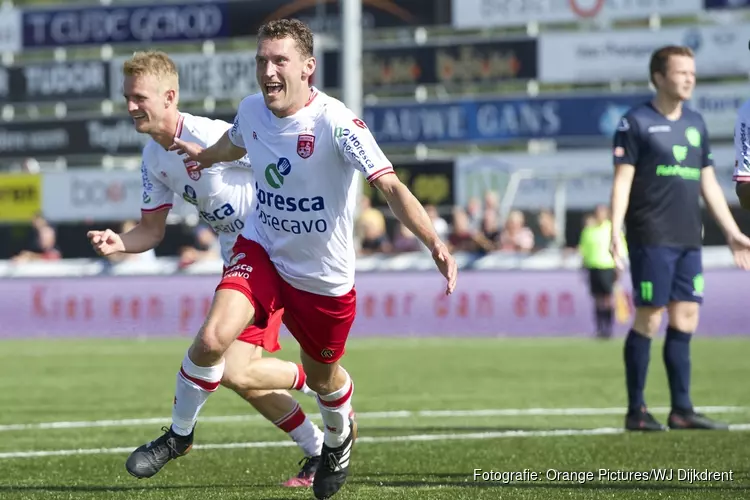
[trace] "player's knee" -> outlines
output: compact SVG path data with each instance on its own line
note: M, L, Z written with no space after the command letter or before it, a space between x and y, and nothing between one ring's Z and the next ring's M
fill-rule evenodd
M649 337L654 337L658 332L661 324L663 313L663 308L659 307L638 307L636 310L634 325L636 331Z
M682 332L691 333L697 330L699 319L699 304L694 302L677 302L669 305L669 325L674 328Z
M313 391L319 394L330 394L341 388L346 382L347 377L346 372L339 368L337 364L326 365L318 362L312 369L307 365L305 365L306 377L306 383Z
M219 322L215 323L208 323L204 325L194 343L194 347L200 355L223 355L238 334L230 331Z

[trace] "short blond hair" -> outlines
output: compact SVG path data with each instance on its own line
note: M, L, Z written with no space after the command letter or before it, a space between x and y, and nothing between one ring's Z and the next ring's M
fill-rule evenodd
M178 93L179 91L179 77L176 65L173 61L166 53L159 51L140 51L134 53L132 57L123 63L123 76L154 76L160 82L172 88Z

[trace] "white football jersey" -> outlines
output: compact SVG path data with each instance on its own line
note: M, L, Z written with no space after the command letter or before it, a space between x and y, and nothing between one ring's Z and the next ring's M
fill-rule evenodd
M255 209L248 219L242 236L257 242L265 248L281 277L292 286L301 290L328 296L340 296L349 292L354 285L355 249L353 238L353 222L361 172L369 182L394 170L392 165L380 149L366 125L341 102L313 88L307 105L292 117L278 118L265 106L262 94L251 95L241 102L229 135L234 144L245 149L255 171Z
M244 227L245 221L253 208L253 173L246 157L232 163L220 163L198 172L189 172L186 167L192 163L175 152L166 150L153 139L144 146L141 169L143 189L142 212L151 212L171 208L175 193L196 207L202 220L211 226L218 235L224 262L228 263L236 239ZM232 126L227 122L181 113L175 136L187 142L193 142L205 147L212 145Z
M750 138L748 137L750 134L750 100L748 100L738 109L734 133L735 164L733 180L741 182L750 182Z

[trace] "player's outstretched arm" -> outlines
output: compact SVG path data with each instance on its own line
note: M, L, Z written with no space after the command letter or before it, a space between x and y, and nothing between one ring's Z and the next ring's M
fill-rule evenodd
M238 160L242 158L246 155L246 150L235 145L229 138L229 130L214 144L208 148L204 148L200 145L195 143L182 141L181 139L175 138L174 143L168 150L175 151L179 154L186 155L192 160L198 164L194 166L188 166L188 170L199 170L211 167L214 164L222 162L229 162Z
M383 194L395 216L430 250L438 268L447 280L446 294L451 294L455 289L457 278L457 266L455 260L444 243L439 238L428 215L421 204L406 186L394 175L389 174L379 177L373 181L373 185L379 189Z
M611 197L611 220L612 224L611 245L610 250L615 261L618 269L623 270L623 259L626 252L624 248L621 236L622 228L629 203L630 193L635 172L635 167L630 164L616 164Z
M87 234L92 246L99 255L106 256L118 253L141 253L154 248L163 240L166 228L166 220L169 210L165 209L154 212L143 212L141 220L134 228L127 232L119 234L109 229L102 231L89 231Z

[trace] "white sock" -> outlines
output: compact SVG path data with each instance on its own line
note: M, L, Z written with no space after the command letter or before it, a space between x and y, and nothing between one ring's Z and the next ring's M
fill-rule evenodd
M314 424L309 419L297 403L294 409L285 416L274 422L276 426L288 434L293 441L301 448L305 456L317 456L321 454L323 439L323 432Z
M352 411L353 382L346 371L347 380L342 388L328 395L318 395L318 405L320 409L324 426L324 440L326 445L334 448L340 446L346 439L350 433L349 418Z
M317 395L313 390L309 388L305 382L300 390L304 395L312 397L318 396Z
M210 394L218 388L224 369L224 359L217 365L209 367L200 367L195 365L186 354L180 370L177 375L177 380L172 415L172 429L174 433L184 436L189 435L192 431L200 411Z

